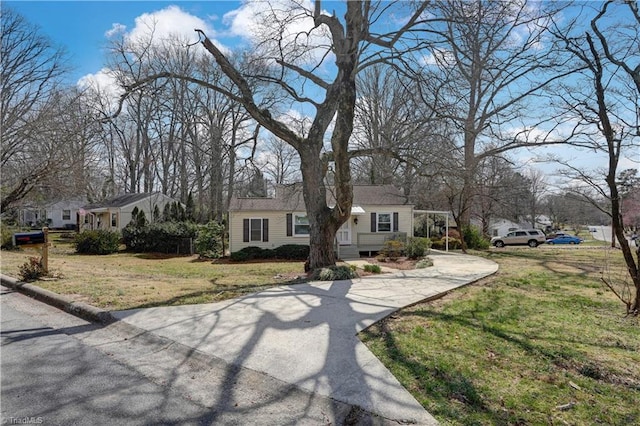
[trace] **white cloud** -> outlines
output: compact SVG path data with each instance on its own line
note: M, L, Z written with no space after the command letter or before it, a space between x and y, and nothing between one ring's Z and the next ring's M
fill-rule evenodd
M279 52L278 40L282 39L280 44L285 50L285 55L295 55L306 49L305 55L295 57L298 63L316 62L326 54L329 49L331 40L327 28L323 26L315 28L313 17L313 4L308 0L302 0L294 2L283 0L277 0L269 2L245 2L237 9L227 13L223 18L223 22L228 25L230 34L241 38L249 42L264 54Z
M136 18L134 28L126 34L126 38L130 41L145 40L152 36L154 41L159 42L169 39L174 39L178 37L185 40L197 41L197 36L194 30L199 28L203 31L211 38L215 37L216 32L207 22L200 18L184 11L178 6L172 5L163 9L149 13L145 13Z
M126 29L126 26L122 24L118 23L113 23L111 29L105 32L105 37L110 38L116 35L120 34L125 33Z
M77 85L80 89L93 92L98 98L95 102L99 102L104 107L111 109L115 108L120 97L124 91L115 79L111 70L107 68L104 68L94 74L89 74L84 76L78 81Z
M449 67L455 65L455 57L451 50L435 48L434 47L433 51L426 54L422 56L422 64L425 65L444 67Z

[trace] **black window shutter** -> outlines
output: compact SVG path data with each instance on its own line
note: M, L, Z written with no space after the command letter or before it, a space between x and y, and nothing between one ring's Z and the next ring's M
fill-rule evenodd
M398 221L399 223L399 216L398 212L393 212L393 232L397 232L399 227Z
M287 214L286 215L286 235L288 236L292 236L293 234L293 220L292 215L293 214L289 213Z
M265 219L262 220L263 228L263 242L268 242L269 240L269 234L268 236L269 228L269 220L265 218Z
M243 219L243 242L249 242L249 219Z
M377 214L374 212L372 212L371 215L371 232L374 233L377 231Z

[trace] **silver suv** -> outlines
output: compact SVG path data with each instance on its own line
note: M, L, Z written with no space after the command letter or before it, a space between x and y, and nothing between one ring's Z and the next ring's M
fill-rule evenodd
M490 243L496 247L503 247L506 245L527 245L531 247L536 247L540 244L545 243L546 239L545 234L540 230L533 229L529 230L516 230L508 233L507 235L499 237L493 237Z

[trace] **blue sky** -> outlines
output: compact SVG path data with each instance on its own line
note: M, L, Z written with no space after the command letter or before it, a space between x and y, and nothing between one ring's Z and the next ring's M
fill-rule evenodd
M82 76L99 71L105 64L105 51L108 41L106 34L116 24L123 24L128 32L136 26L136 18L146 13L157 12L172 5L176 5L185 12L203 19L213 27L220 27L223 16L230 11L240 7L240 2L230 1L201 1L197 2L177 1L9 1L2 1L3 7L9 6L25 17L30 22L39 26L42 34L47 36L55 43L65 48L69 54L70 64L75 70L69 78L75 82Z
M223 46L235 46L250 38L249 31L252 26L252 15L262 2L245 3L238 1L221 1L2 1L2 7L9 6L25 17L30 22L39 26L42 34L67 50L73 72L69 75L68 83L75 84L82 78L89 75L96 76L106 64L106 48L109 42L108 33L116 28L130 34L141 28L141 16L151 16L158 21L165 32L178 30L186 37L192 37L196 40L194 28L198 27L204 29L209 37ZM324 1L323 8L331 10L342 7L334 1ZM604 165L603 160L593 160Z

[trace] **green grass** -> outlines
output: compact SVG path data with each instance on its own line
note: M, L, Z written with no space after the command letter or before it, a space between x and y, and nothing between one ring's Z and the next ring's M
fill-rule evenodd
M425 408L443 424L457 425L562 424L590 425L595 424L640 424L640 326L637 318L624 317L624 306L600 284L601 265L607 263L621 267L621 257L617 251L588 249L575 250L537 249L491 251L485 255L498 262L501 268L498 274L472 286L466 287L439 301L408 308L363 333L363 340ZM576 404L567 409L561 409L566 404Z
M50 253L49 269L54 279L38 281L37 285L76 300L110 310L119 310L146 307L204 303L220 301L266 288L301 281L295 277L304 275L304 262L253 262L237 263L202 261L195 256L176 256L152 254L135 254L123 252L104 256L75 254L70 244L60 240L54 240ZM39 252L32 250L26 251L2 251L2 273L18 278L19 267L31 256L39 256Z

